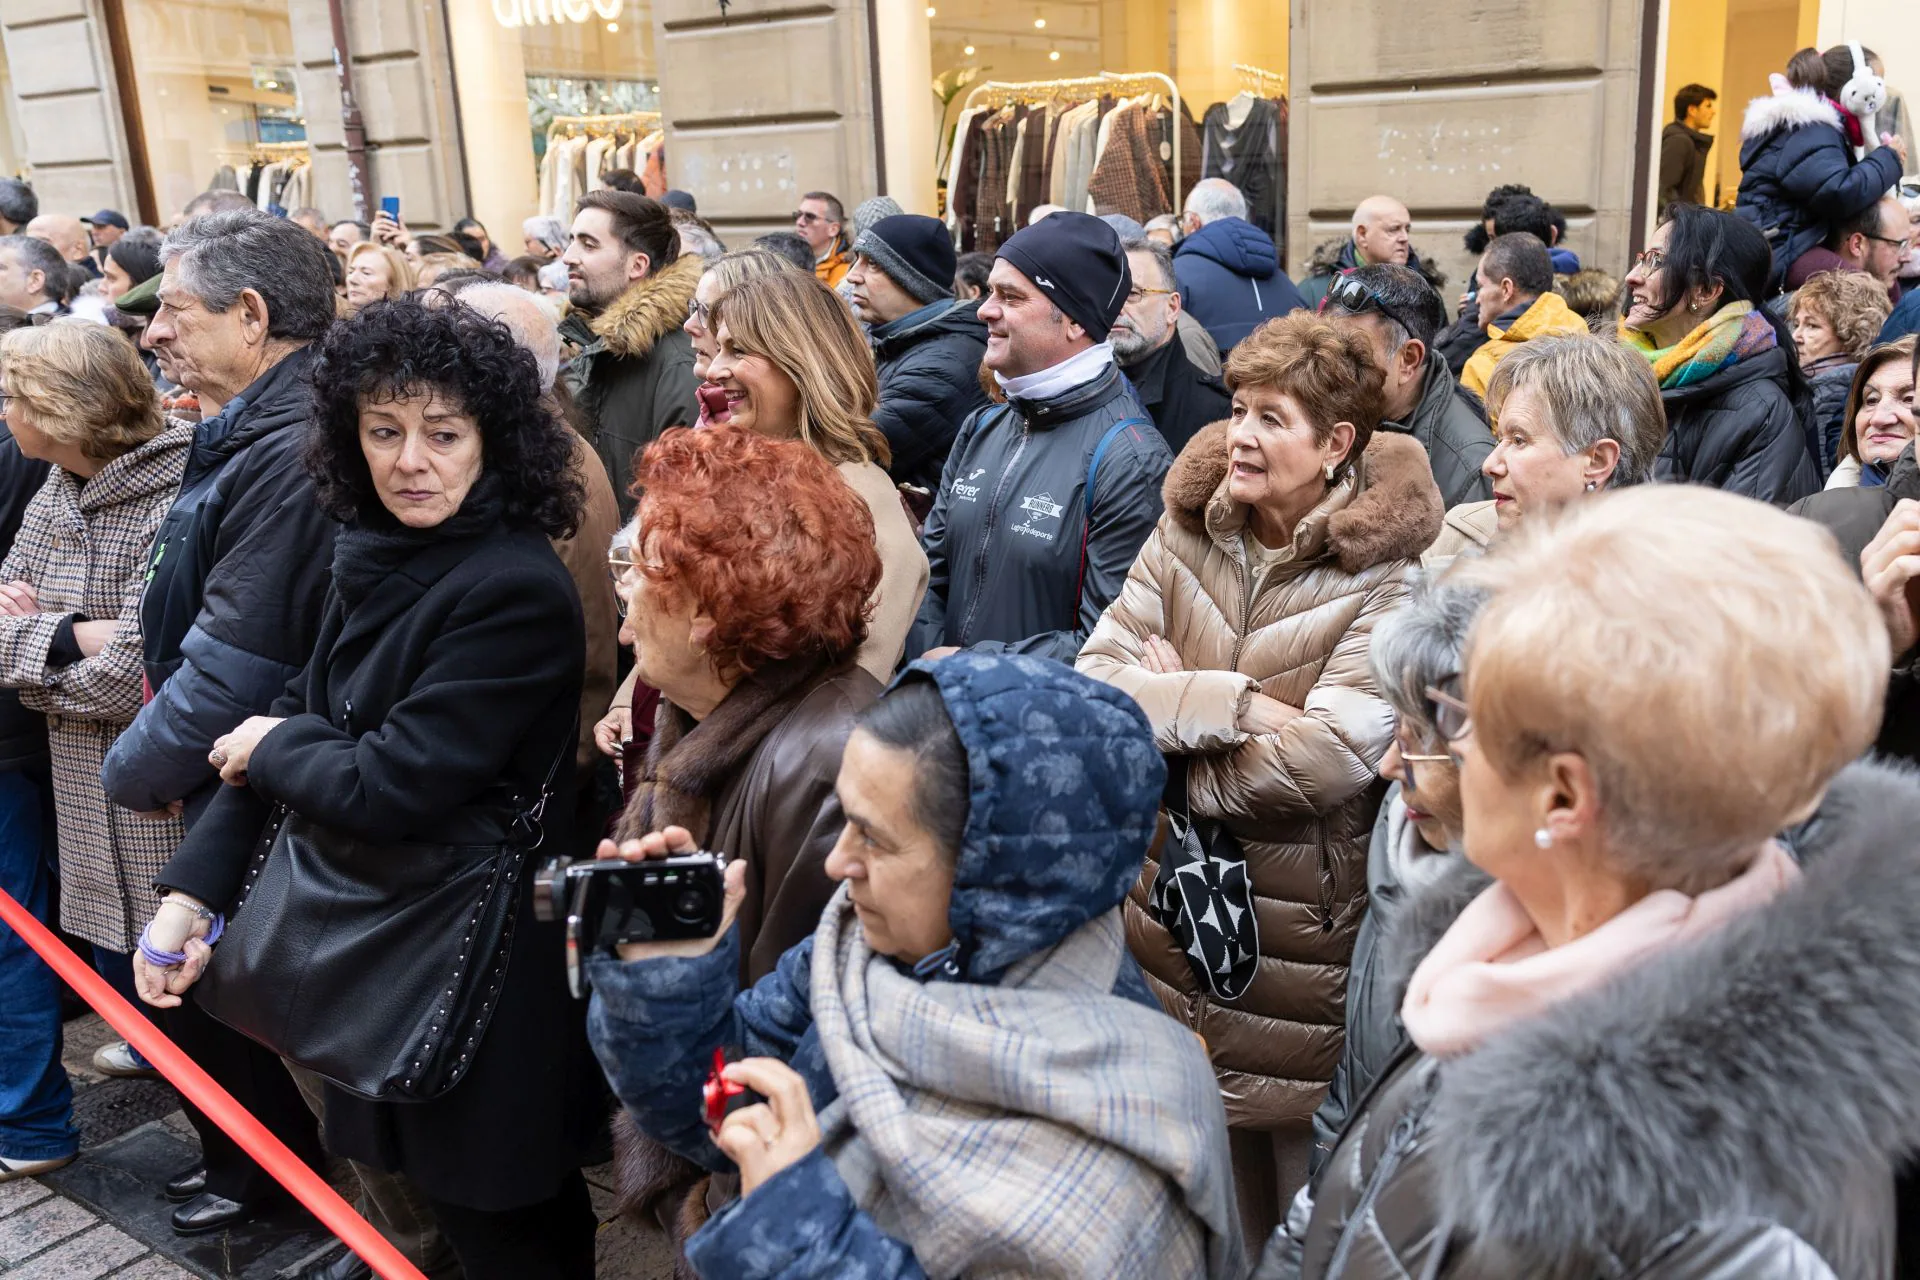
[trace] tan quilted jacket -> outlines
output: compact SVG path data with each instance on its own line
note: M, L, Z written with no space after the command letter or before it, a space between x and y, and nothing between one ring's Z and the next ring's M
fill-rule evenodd
M1357 468L1298 526L1292 559L1255 578L1240 541L1247 508L1225 496L1227 454L1224 423L1197 434L1177 460L1165 484L1166 512L1078 659L1078 670L1125 690L1145 708L1162 750L1190 757L1189 804L1196 816L1224 819L1247 855L1259 926L1262 961L1248 993L1230 1004L1202 996L1182 954L1144 905L1157 866L1150 858L1125 910L1130 944L1164 1006L1204 1038L1220 1079L1230 1125L1256 1129L1311 1116L1333 1074L1342 1045L1347 967L1366 901L1365 851L1380 792L1376 768L1391 738L1394 716L1375 688L1368 655L1372 627L1405 597L1407 573L1440 529L1442 505L1424 450L1410 436L1377 432ZM1253 736L1238 728L1238 715L1255 689L1306 712L1278 734ZM1155 633L1172 642L1186 670L1154 675L1139 664L1145 638Z

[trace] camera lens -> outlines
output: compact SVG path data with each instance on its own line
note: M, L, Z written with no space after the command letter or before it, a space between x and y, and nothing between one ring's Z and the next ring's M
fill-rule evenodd
M675 920L682 924L692 925L701 923L709 917L712 902L711 893L700 887L688 887L680 890L674 897L672 908Z

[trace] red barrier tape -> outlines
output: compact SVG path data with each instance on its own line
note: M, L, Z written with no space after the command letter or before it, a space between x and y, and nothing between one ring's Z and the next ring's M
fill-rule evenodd
M0 890L0 918L20 935L76 992L188 1099L217 1124L331 1231L385 1280L425 1280L424 1276L306 1165L202 1069L4 890Z

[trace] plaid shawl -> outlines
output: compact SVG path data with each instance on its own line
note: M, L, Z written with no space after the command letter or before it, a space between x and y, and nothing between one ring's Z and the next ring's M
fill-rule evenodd
M830 904L814 940L811 1000L815 1024L840 1095L820 1117L824 1147L855 1199L883 1231L906 1242L931 1277L1238 1277L1245 1267L1218 1086L1199 1042L1170 1018L1110 993L1126 951L1119 911L1108 910L1051 948L1018 962L997 985L917 981L868 949L844 887Z

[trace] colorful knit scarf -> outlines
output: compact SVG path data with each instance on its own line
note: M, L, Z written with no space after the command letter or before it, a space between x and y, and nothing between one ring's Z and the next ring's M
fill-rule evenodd
M1750 303L1742 300L1723 307L1674 346L1657 349L1643 332L1630 329L1622 321L1619 332L1622 341L1649 360L1661 389L1671 390L1702 382L1724 368L1777 346L1779 341L1771 322Z

